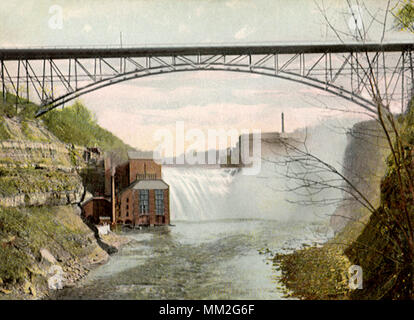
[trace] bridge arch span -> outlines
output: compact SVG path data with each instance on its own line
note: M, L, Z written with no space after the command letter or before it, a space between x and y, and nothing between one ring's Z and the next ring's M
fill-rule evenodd
M413 55L414 43L391 43L387 44L363 43L347 44L268 45L155 47L129 48L94 48L16 49L0 49L0 71L3 99L7 91L15 94L17 101L26 95L26 100L36 95L43 108L38 112L38 116L94 90L129 80L169 73L196 71L218 71L239 72L273 77L307 85L330 93L357 104L369 112L375 112L375 105L369 97L369 83L373 75L367 73L367 67L371 67L378 85L390 100L401 101L402 110L411 96L414 80ZM27 90L20 90L23 84Z
M360 106L370 112L375 112L375 106L373 102L342 87L334 85L327 85L323 82L317 79L313 79L309 77L300 76L290 73L285 73L275 74L274 71L268 68L259 68L252 70L247 66L240 65L231 67L223 65L216 65L207 69L201 68L190 69L186 66L172 70L168 68L159 67L155 68L121 74L108 79L103 79L87 85L77 90L63 95L51 101L49 106L48 106L36 115L41 116L47 112L65 104L84 95L106 87L128 81L142 78L152 76L195 71L202 72L212 71L231 72L254 74L276 78L302 84L330 93L348 101L350 101Z

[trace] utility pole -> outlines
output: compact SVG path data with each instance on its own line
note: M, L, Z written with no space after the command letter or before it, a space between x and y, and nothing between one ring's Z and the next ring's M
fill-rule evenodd
M284 121L284 114L282 111L281 116L281 129L282 127L281 132L283 133L285 132Z
M116 203L115 190L115 175L113 171L115 171L114 169L111 173L111 193L112 211L112 225L115 226L116 224L116 207L115 201Z

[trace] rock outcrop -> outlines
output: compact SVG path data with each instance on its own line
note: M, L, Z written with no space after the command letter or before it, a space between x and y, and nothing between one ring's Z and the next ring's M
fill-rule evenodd
M386 168L386 158L389 154L384 133L377 122L373 121L366 121L355 124L348 134L348 143L345 151L344 160L344 169L343 174L356 188L362 192L367 199L369 199L375 208L380 203L380 184ZM368 213L361 203L354 199L348 194L344 193L344 199L332 215L330 223L335 232L339 232L351 221L357 220ZM344 188L350 189L349 185L344 185Z
M8 207L35 206L47 205L58 206L81 203L84 193L83 178L78 173L89 164L83 159L87 148L65 144L61 142L43 127L38 121L20 121L16 119L10 119L4 118L4 124L10 138L6 140L0 141L0 206Z
M75 116L70 112L65 114L66 119L54 122L53 128L49 123L22 114L15 118L0 115L0 299L39 299L51 294L51 290L57 290L67 286L73 286L75 282L85 276L92 266L105 262L109 256L106 247L115 249L127 240L110 232L100 238L95 229L85 224L81 217L79 204L88 196L104 189L104 181L97 181L96 176L102 177L103 163L100 149L91 145L117 145L126 148L120 140L91 121L84 119L83 126L89 126L89 139L80 140L75 138L82 132L71 133L78 124L78 108ZM86 147L63 143L62 141L84 144ZM43 125L61 137L62 142ZM105 136L100 139L93 139L100 134ZM67 121L71 122L72 126L66 126Z

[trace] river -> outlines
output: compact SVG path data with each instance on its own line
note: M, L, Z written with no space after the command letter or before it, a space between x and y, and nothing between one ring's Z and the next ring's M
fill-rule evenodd
M228 169L193 167L163 167L163 179L170 185L171 215L173 226L122 231L132 241L111 257L107 263L93 270L74 287L60 290L54 298L59 299L284 299L284 289L278 281L279 272L273 265L271 259L274 253L294 250L304 245L321 244L333 236L329 223L329 214L334 210L334 206L324 206L305 207L285 200L293 195L280 191L285 183L276 173L275 164L270 161L262 161L260 173L256 175L245 175L243 169ZM329 145L319 143L320 139L316 136L315 153L328 154L325 149L330 149L329 155L337 157L328 160L334 161L342 159L347 139L343 137ZM262 145L262 155L272 153ZM327 189L321 197L327 197Z
M151 230L125 232L134 240L111 257L108 263L90 272L88 276L75 287L64 289L58 292L57 299L279 299L283 298L283 292L277 282L278 271L275 270L270 260L272 254L263 252L268 248L273 251L287 249L304 240L310 243L323 240L326 235L324 226L317 224L292 223L267 220L234 220L205 221L201 222L176 222L176 226Z

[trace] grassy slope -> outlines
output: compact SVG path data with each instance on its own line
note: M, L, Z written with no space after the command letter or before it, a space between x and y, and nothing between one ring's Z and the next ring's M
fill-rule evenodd
M56 142L91 147L97 146L104 151L116 151L123 159L127 159L127 151L133 149L111 133L98 125L93 116L84 106L77 102L72 106L63 109L49 112L40 119L35 119L35 114L39 107L31 103L23 104L16 110L14 96L9 95L6 104L0 98L0 140L14 140L34 142ZM79 179L72 174L56 170L33 168L33 163L22 163L3 158L0 163L7 166L0 167L0 195L11 196L21 193L48 192L55 191L74 190L79 183ZM81 155L75 154L77 150L71 150L70 159L56 159L42 158L38 164L73 166L77 164L76 160ZM11 120L6 123L5 118L11 118L15 119L14 123L18 123L12 130L10 127Z
M42 119L47 129L51 132L63 142L82 146L93 147L95 146L100 148L105 151L115 151L125 159L127 159L127 151L133 148L124 143L110 132L100 127L96 122L92 114L83 105L78 102L76 102L73 106L65 108L62 110L54 110L44 115Z
M79 274L88 272L85 268L86 262L100 261L106 258L106 253L98 246L90 229L85 225L80 217L69 205L65 207L0 208L0 299L8 299L41 297L47 290L46 273L48 269L41 258L40 249L47 248L55 258L56 257L65 272L77 266Z
M65 143L89 147L98 147L105 151L115 151L120 154L123 158L127 159L127 151L133 149L131 146L125 144L117 137L107 130L99 126L94 118L93 114L79 102L75 102L72 106L59 110L54 110L44 115L38 121L42 121L45 127L61 141ZM1 119L6 116L11 118L17 116L21 119L23 132L26 126L25 121L31 120L35 119L35 114L40 107L32 103L22 103L16 111L15 104L15 96L8 94L6 104L0 98L0 140L6 140L11 138ZM26 130L26 139L33 141L36 137L31 136L29 131Z

